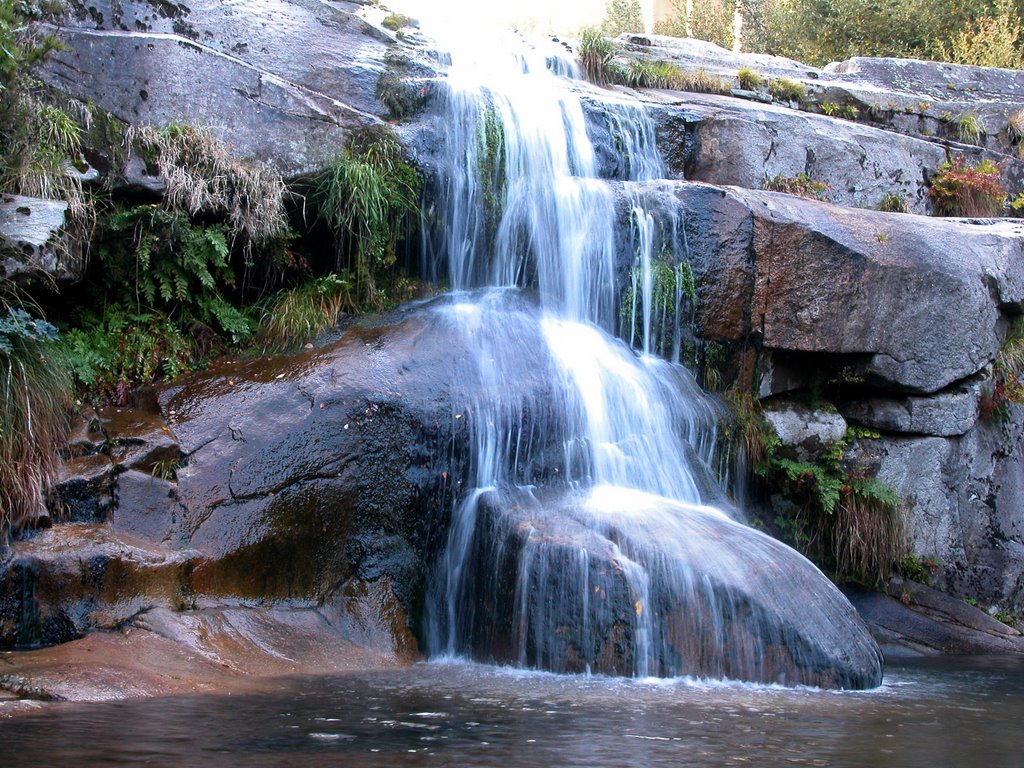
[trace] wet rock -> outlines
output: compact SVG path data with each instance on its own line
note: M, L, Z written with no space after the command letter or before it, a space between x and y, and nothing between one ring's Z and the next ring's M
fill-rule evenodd
M791 401L779 401L769 403L764 410L764 416L780 439L783 455L789 452L791 458L803 462L814 462L825 449L838 443L844 438L847 427L846 420L839 413L821 408L813 408L804 404Z
M965 655L1014 653L1024 654L1024 635L1019 631L1002 623L975 607L924 585L895 578L888 586L886 593L851 588L846 591L852 602L871 629L873 635L887 652L898 653Z
M0 566L0 646L34 646L58 644L75 638L92 629L117 627L142 610L157 605L180 608L190 554L159 547L129 534L118 534L101 525L67 524L54 527L13 544L10 555Z
M140 409L106 408L99 413L99 422L107 438L106 444L112 461L117 467L145 472L163 477L172 477L182 456L180 447L159 412Z
M950 437L966 434L977 422L984 381L976 377L966 381L956 384L929 397L873 398L843 403L840 407L846 418L865 427L892 432Z
M105 519L112 505L113 482L116 468L108 455L98 453L70 459L64 463L60 476L51 493L50 507L56 519L77 522L100 522Z
M113 530L139 537L151 542L170 544L176 539L178 528L184 511L177 499L177 484L148 473L135 470L130 470L117 476L115 490L115 504L110 519L110 525Z
M158 608L146 611L118 632L99 632L56 647L4 655L0 672L0 689L13 692L20 698L54 701L105 701L147 697L208 693L221 694L254 689L264 678L298 674L319 675L395 666L395 659L357 646L340 635L313 608L229 608L176 612Z
M396 592L408 602L422 589L425 549L450 464L451 373L463 351L425 312L410 311L393 315L376 327L352 327L338 343L290 357L230 366L217 366L162 395L163 410L189 461L177 474L182 536L205 557L191 576L196 595L270 599L293 598L325 600L352 577L371 583L390 576Z
M871 688L881 681L880 653L851 606L820 572L795 552L713 510L667 502L635 492L597 488L590 499L536 497L526 494L488 493L481 497L463 580L454 596L475 606L455 630L466 649L481 660L524 664L560 672L593 672L624 675L689 675L838 688Z

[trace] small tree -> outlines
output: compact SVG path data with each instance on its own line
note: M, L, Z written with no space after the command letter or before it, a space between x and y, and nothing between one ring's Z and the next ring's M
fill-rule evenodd
M645 33L645 27L641 5L639 0L610 0L606 7L605 18L601 25L601 32L610 37L614 37L624 33Z

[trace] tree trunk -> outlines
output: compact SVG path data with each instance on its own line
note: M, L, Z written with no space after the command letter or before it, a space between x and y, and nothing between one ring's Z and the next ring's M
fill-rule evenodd
M733 41L732 50L736 53L740 53L742 49L743 8L743 0L735 0L733 26ZM692 0L687 1L692 3Z

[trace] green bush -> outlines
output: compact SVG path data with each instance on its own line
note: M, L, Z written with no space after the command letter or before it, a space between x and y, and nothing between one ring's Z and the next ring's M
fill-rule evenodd
M335 272L352 274L354 295L361 306L379 308L385 303L376 286L381 273L392 268L396 260L396 247L404 234L406 221L418 213L421 179L417 171L403 159L401 145L389 134L369 134L356 137L316 180L311 199L318 211L318 217L335 232L336 254Z
M383 19L382 24L386 29L396 32L409 25L410 20L406 15L395 13L391 13Z
M104 279L108 296L124 306L134 306L139 314L161 311L185 328L198 321L235 341L245 339L251 331L249 320L229 301L223 292L235 286L235 274L229 264L228 227L223 224L194 224L184 212L167 210L158 206L143 205L114 211L105 221L106 232L99 248L99 255L105 267Z
M885 212L902 213L909 213L908 203L904 197L895 193L887 193L883 196L878 210Z
M606 6L605 17L601 25L600 31L611 38L624 33L641 33L645 32L642 9L639 0L609 0Z
M937 57L942 60L977 66L1024 70L1024 52L1020 49L1023 42L1021 37L1022 27L1018 11L1011 0L998 0L990 12L969 22L947 41L937 40Z
M786 78L778 78L770 81L769 86L769 92L775 101L786 102L802 102L806 97L806 88L802 83Z
M980 117L972 113L966 113L957 117L955 121L958 137L964 143L979 145L983 136L985 135L985 130L983 122Z
M78 387L91 400L114 402L119 405L130 405L134 390L139 384L161 379L172 379L191 369L208 350L197 349L196 341L204 336L198 332L185 335L179 323L160 311L133 311L118 303L106 305L102 313L88 312L75 317L75 326L61 333L60 349ZM211 334L206 337L212 342L216 337Z
M651 61L643 59L635 59L630 61L624 73L624 84L637 88L663 89L701 93L730 94L732 86L727 82L702 70L691 71L684 70L674 63L663 61Z
M309 342L336 323L344 308L355 309L351 297L349 281L334 274L312 279L295 288L278 293L264 311L260 322L259 339L264 348L275 351L281 351Z
M765 78L759 73L747 67L743 67L738 70L737 79L741 89L752 91L757 91L763 88L765 83Z
M758 426L747 426L745 433L756 437L747 441L759 444L760 460L750 459L754 473L771 492L780 494L793 505L794 514L778 516L773 523L792 545L840 578L870 585L883 584L907 555L908 543L905 528L905 502L891 487L869 476L863 468L851 465L846 453L856 439L878 435L849 430L840 442L826 449L816 461L799 461L782 455L778 440L755 406L744 418L750 423L763 422Z

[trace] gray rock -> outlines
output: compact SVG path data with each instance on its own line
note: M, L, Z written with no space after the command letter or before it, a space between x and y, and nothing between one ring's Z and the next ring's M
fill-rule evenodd
M175 120L210 126L239 156L263 159L289 175L314 170L339 150L350 131L381 123L387 111L377 98L378 79L389 67L389 53L402 51L418 73L429 73L425 56L359 16L358 4L312 2L308 0L247 0L229 4L204 0L176 5L126 0L76 3L77 11L57 32L69 49L53 56L40 71L45 82L65 94L97 105L127 123L160 126ZM151 177L134 169L127 182L159 192Z
M997 99L1024 103L1024 73L1014 70L971 66L959 64L911 59L855 57L846 61L829 64L825 69L826 73L846 76L882 89L912 93L935 100L948 100L951 92L969 93L976 101Z
M886 194L897 195L906 200L911 213L930 213L926 180L946 158L945 150L937 144L849 121L793 110L777 105L764 105L725 96L689 93L684 99L666 96L652 105L659 130L659 139L671 169L691 180L760 189L774 176L794 177L803 174L828 186L824 198L842 205L877 209Z
M157 605L180 609L182 589L188 571L189 553L169 550L130 535L114 533L104 525L62 524L13 545L11 554L0 566L0 647L46 645L69 641L92 629L114 629L144 609Z
M866 427L885 431L946 437L964 435L977 423L984 381L976 376L928 397L874 398L843 403L839 408L847 419Z
M886 437L858 442L862 464L877 468L877 476L909 501L907 524L912 551L918 556L934 559L939 567L935 582L956 597L975 599L984 604L994 606L1011 616L1024 611L1024 528L1020 511L1024 506L1024 418L1019 407L1013 407L1010 418L1003 422L980 421L962 437Z
M803 404L791 401L776 401L765 404L764 416L780 439L784 450L792 454L797 461L807 462L816 460L825 448L839 443L845 436L847 424L844 418L838 412L817 408L812 408Z
M1024 655L1024 635L960 600L920 584L894 579L888 586L888 593L851 588L844 591L871 629L873 635L887 653L966 655L1015 653Z
M68 203L57 200L48 200L5 194L0 199L0 279L16 279L44 275L57 280L74 280L80 277L84 264L71 239L66 237L64 228L67 219Z
M1004 331L1004 316L1024 309L1024 225L1015 221L967 222L843 208L790 195L678 182L659 182L631 187L658 220L681 222L686 232L685 250L696 279L698 296L697 325L703 338L718 341L753 340L798 374L800 367L819 375L844 369L881 388L919 394L935 393L984 369L994 358ZM626 249L623 261L632 264L632 254Z

